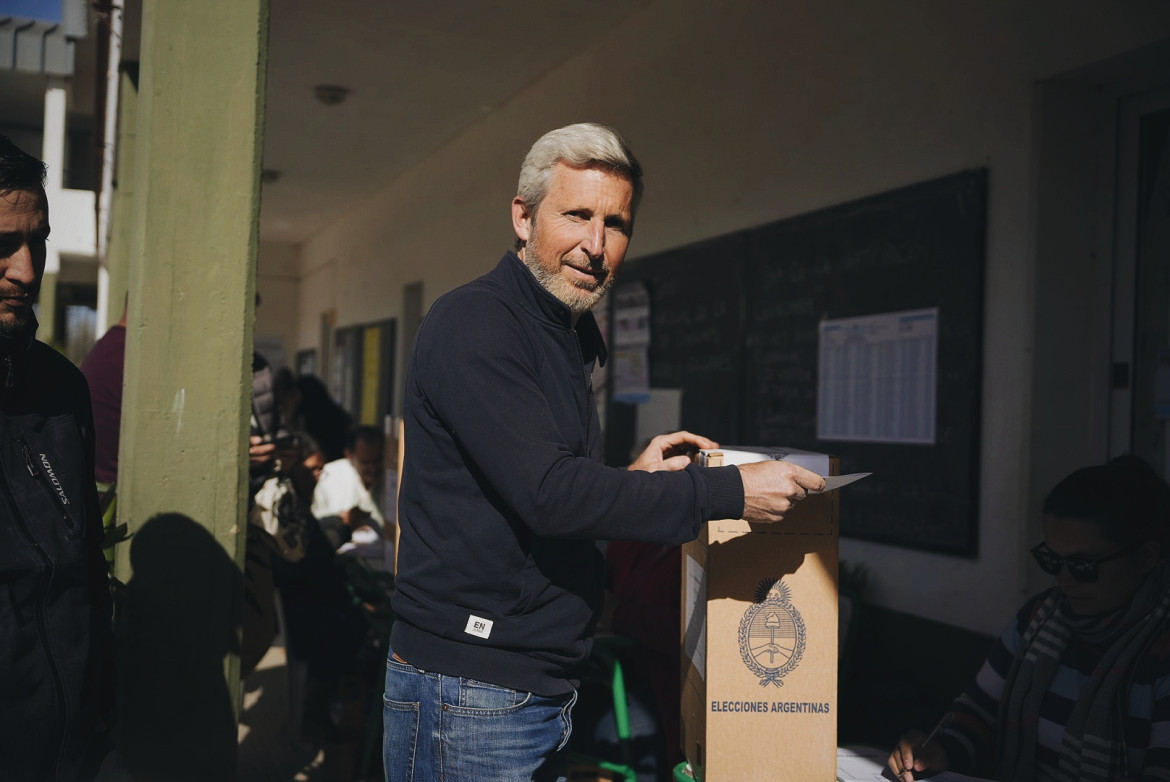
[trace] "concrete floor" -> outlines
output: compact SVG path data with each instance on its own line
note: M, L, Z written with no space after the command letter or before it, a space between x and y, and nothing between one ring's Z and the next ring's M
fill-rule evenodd
M290 729L290 725L299 723L299 715L294 715L289 707L289 687L297 688L296 677L290 677L284 647L274 643L253 673L245 682L243 704L238 732L237 782L382 782L380 763L375 759L369 776L362 778L358 773L360 753L364 736L364 724L351 724L351 733L359 737L347 744L329 744L323 748L297 741L297 732ZM361 722L361 713L351 715Z
M245 681L243 706L238 731L237 782L327 782L324 750L296 742L296 733L289 728L289 680L284 647L274 644L254 671Z

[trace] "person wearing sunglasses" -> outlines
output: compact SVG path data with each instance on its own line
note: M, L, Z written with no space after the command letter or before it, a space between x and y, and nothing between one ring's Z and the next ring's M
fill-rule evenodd
M1030 550L1038 566L1056 580L1054 586L1029 600L993 648L982 669L928 737L917 730L904 735L887 760L891 773L904 782L946 769L1011 782L1062 780L1081 782L1170 779L1170 539L1170 488L1142 460L1126 455L1102 465L1078 469L1056 485L1042 504L1044 538Z

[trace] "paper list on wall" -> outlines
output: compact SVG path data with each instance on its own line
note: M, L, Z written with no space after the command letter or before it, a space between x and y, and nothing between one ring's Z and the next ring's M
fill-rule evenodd
M648 351L651 342L650 329L650 295L643 283L632 283L616 288L612 338L612 376L614 401L635 404L647 403L650 398L650 387Z
M826 320L820 323L817 405L818 439L926 444L935 443L938 330L938 308Z

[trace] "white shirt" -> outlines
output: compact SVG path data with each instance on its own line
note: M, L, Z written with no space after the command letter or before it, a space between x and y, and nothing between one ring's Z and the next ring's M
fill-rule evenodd
M338 515L355 507L369 514L381 529L385 528L384 517L357 471L347 458L326 463L314 491L311 512L317 518ZM338 553L356 555L370 561L370 565L380 570L387 569L387 553L392 552L393 544L386 545L380 530L358 530L353 533L351 540L340 547Z

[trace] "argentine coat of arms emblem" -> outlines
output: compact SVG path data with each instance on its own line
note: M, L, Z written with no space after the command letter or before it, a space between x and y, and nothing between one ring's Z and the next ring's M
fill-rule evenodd
M806 629L801 615L792 603L790 588L779 579L766 579L757 588L755 602L746 610L739 627L739 640L741 655L745 664L760 680L760 686L774 684L778 687L783 686L782 679L799 665L806 646Z

